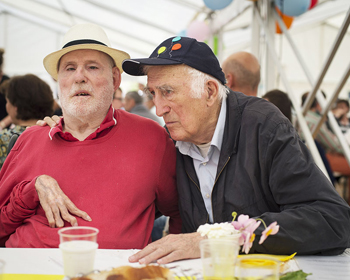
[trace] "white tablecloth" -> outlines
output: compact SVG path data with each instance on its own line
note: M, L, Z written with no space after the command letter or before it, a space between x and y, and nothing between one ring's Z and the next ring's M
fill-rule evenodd
M32 249L10 248L0 248L0 258L6 262L5 273L12 274L40 274L63 275L62 255L59 249ZM311 280L350 280L350 249L347 249L343 255L326 257L320 256L303 256L295 257L293 264L293 270L300 269L307 273L313 273L306 279ZM137 251L135 250L114 250L98 249L96 254L95 269L102 270L124 265L128 265L139 266L139 264L132 264L128 262L128 257ZM171 268L175 267L176 273L181 276L181 269L188 275L201 275L202 268L200 259L194 259L175 262L167 265Z
M58 249L47 249L15 248L0 248L0 258L6 262L5 271L6 274L42 274L63 275L63 264L61 251ZM103 270L124 265L141 266L137 263L129 263L127 258L139 250L118 250L98 249L96 255L94 269L99 270ZM181 269L185 271L189 275L201 274L201 259L194 259L192 260L179 261L166 265L170 268L174 267L177 274L181 275Z

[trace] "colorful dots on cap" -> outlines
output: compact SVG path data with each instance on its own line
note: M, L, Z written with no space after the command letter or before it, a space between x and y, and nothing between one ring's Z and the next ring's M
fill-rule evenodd
M177 43L173 45L171 49L172 50L178 50L183 46L179 43ZM181 40L181 38L182 37L178 36L172 39L173 44L174 43L177 42Z
M178 36L174 38L173 37L172 42L176 42L182 39L180 38L182 37Z
M166 47L164 46L163 46L159 48L157 52L158 54L158 55L166 51Z
M182 46L182 45L178 43L172 46L172 50L177 50L181 48Z
M173 51L181 49L182 45L179 43L177 42L179 41L183 38L179 36L172 38L172 45L170 49L169 56L170 54L170 58L172 56L171 53ZM166 51L168 49L164 46L162 46L157 50L158 56Z

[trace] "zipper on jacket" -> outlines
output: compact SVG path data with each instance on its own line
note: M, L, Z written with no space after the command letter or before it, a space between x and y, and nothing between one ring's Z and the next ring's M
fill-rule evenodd
M230 159L230 158L229 156L225 164L221 170L214 183L212 190L211 197L212 211L213 223L215 223L214 218L213 207L212 194L215 186L222 172L228 163Z
M197 184L191 177L186 170L186 173L189 178L195 185L201 194L200 188ZM206 223L208 223L209 219L209 214L207 213Z

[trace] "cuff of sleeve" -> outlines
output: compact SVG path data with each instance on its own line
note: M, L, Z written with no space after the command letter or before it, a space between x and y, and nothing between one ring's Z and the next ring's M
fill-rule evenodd
M37 208L37 207L40 202L35 186L35 184L37 177L33 180L29 182L23 187L21 195L21 200L25 203L28 208L29 209L33 209Z

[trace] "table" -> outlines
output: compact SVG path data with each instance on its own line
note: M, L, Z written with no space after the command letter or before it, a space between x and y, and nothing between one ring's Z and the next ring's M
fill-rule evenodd
M50 280L63 280L63 269L62 256L59 249L43 249L21 248L0 248L0 259L3 259L6 263L4 280L20 280L24 279L29 280L34 280L48 279L47 275L51 275ZM295 257L293 265L293 269L302 269L307 273L313 273L306 279L311 280L350 280L350 249L347 249L342 255L326 257L322 256L303 256ZM98 249L96 254L95 269L104 270L113 267L126 265L139 266L139 264L130 264L127 258L138 250L118 250ZM186 274L193 275L201 275L202 268L200 259L194 259L175 262L167 265L181 277L181 270L186 271ZM25 277L19 278L9 277L9 274L27 274ZM28 274L33 274L31 278Z
M58 249L44 249L22 248L0 248L0 258L6 262L5 271L5 276L3 280L39 280L48 279L48 274L51 275L50 280L63 280L63 264L61 251ZM129 265L139 267L139 263L129 263L128 257L140 250L120 250L98 249L96 255L94 268L100 270L105 270L114 267ZM195 275L196 273L199 277L201 273L201 259L192 259L194 260L189 260L174 262L168 265L167 266L176 272L180 276L185 275L180 271L182 270L186 271L186 274ZM33 276L14 277L10 277L6 274L32 274ZM37 275L44 275L41 277Z

